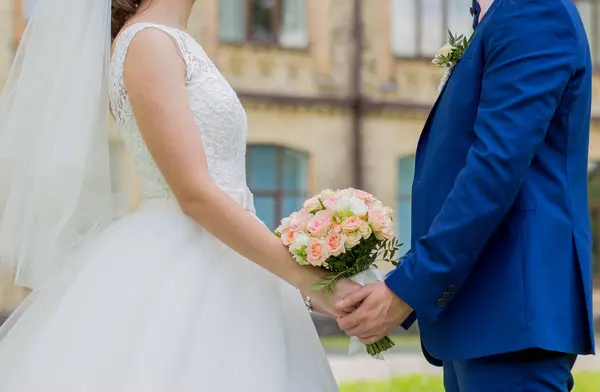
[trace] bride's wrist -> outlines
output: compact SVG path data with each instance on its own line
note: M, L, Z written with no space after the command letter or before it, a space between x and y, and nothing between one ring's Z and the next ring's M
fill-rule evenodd
M298 278L297 283L295 286L304 296L309 295L313 290L314 286L320 282L324 276L324 272L317 268L308 266L299 266Z

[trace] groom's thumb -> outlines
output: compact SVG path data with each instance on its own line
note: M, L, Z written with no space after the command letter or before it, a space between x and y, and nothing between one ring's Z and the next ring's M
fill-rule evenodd
M368 297L370 289L366 286L365 286L350 294L335 303L336 308L341 310L349 308L355 307Z

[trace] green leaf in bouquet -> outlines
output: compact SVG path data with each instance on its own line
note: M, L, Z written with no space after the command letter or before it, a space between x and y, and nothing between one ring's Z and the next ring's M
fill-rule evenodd
M326 208L326 207L323 202L323 201L319 196L318 200L320 204L322 209L325 210Z

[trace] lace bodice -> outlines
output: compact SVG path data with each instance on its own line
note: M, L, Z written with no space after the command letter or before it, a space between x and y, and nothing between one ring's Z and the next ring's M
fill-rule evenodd
M138 129L123 78L124 61L131 42L136 34L146 28L155 28L163 31L171 36L177 44L187 68L186 82L190 105L198 131L201 135L210 174L215 183L230 194L246 190L245 161L247 126L246 114L235 92L208 57L201 46L188 33L169 27L147 23L138 23L129 27L120 34L116 41L110 71L110 98L112 111L119 126L119 131L132 157L139 180L143 199L171 198L172 194L147 148Z

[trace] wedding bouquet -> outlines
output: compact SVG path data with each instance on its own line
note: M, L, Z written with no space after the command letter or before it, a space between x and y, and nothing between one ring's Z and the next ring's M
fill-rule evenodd
M306 201L301 209L283 220L275 232L299 264L327 269L330 273L327 278L317 284L315 290L335 291L336 282L343 278L348 278L360 284L374 283L383 280L377 268L375 261L382 261L397 265L395 257L396 249L401 245L395 237L392 218L392 210L384 205L372 195L361 190L348 188L339 191L325 190ZM394 343L388 336L377 342L366 346L366 352L372 356L380 358L382 353L393 347Z

